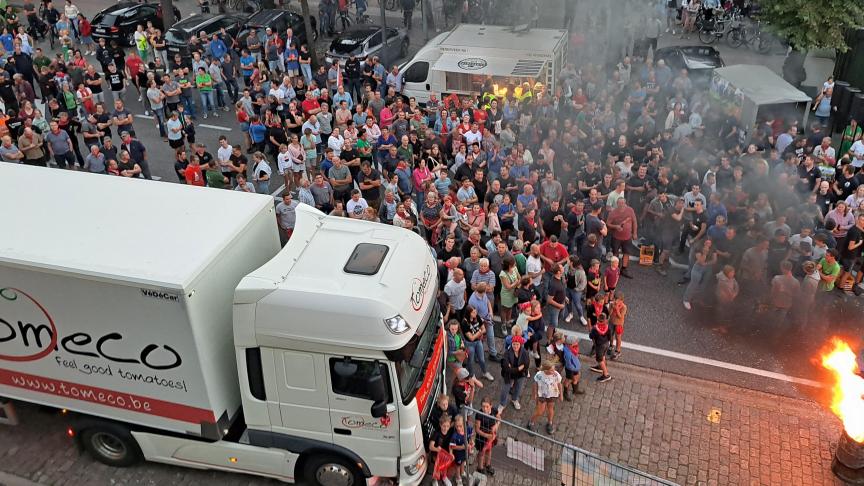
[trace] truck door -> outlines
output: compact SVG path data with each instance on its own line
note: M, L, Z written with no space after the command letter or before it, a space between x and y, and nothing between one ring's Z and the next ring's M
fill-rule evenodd
M418 102L428 101L431 88L431 80L429 79L430 62L421 60L415 62L406 68L403 74L403 94L408 97L415 97Z
M327 374L325 359L323 354L280 350L274 350L276 374L282 425L280 432L290 435L305 437L331 443L333 436L331 424Z
M346 363L346 356L327 355L331 420L333 428L333 443L353 451L365 461L370 469L383 476L398 476L397 459L400 454L399 433L399 423L394 392L388 367L386 362L355 358L347 359L354 371L350 376L338 373L340 363ZM382 376L387 389L387 417L383 419L374 418L371 413L373 401L369 393L368 378L376 372L376 363L378 371Z

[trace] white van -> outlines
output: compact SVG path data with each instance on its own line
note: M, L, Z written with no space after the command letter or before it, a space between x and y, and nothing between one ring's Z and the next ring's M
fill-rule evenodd
M419 104L428 101L430 93L435 93L441 99L452 93L463 95L478 95L484 81L490 76L496 84L502 87L527 81L533 86L538 81L547 88L547 92L554 92L557 84L557 78L566 60L568 41L568 30L538 29L515 31L510 27L467 24L460 24L450 31L438 35L418 51L414 57L402 66L404 97L415 97Z

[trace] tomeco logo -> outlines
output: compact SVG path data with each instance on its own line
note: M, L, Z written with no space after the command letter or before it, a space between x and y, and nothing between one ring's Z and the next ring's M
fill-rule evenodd
M25 291L12 287L0 288L0 360L19 362L37 361L55 352L63 351L71 354L93 358L101 358L115 363L140 364L155 370L167 370L181 366L182 360L178 352L168 345L146 344L141 348L129 341L124 341L124 336L119 332L109 332L99 335L83 332L74 332L61 336L54 319L42 304Z
M18 338L25 349L30 349L31 339L36 350L33 354L7 355L2 352L4 347L0 346L0 360L17 361L31 361L40 359L50 354L57 346L57 331L55 323L44 307L28 294L18 289L12 288L1 288L0 295L4 301L17 303L16 308L26 308L31 306L29 319L17 321L17 329L0 315L0 345ZM37 322L44 318L48 324L31 324ZM47 333L45 346L42 342L43 333ZM4 327L8 328L9 334L4 336ZM19 299L21 295L26 299L26 303Z
M426 289L429 283L432 273L431 267L427 265L422 276L417 278L414 278L412 284L412 289L410 298L413 309L418 311L422 308L425 298Z
M483 68L487 66L488 64L486 60L481 58L467 58L460 60L457 64L458 67L465 70L478 70Z

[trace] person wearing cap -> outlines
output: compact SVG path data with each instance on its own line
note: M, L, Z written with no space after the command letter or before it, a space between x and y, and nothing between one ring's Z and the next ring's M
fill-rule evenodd
M533 413L526 425L527 429L533 431L535 427L534 422L545 415L547 418L546 430L549 435L554 434L555 430L554 423L554 402L563 400L562 385L562 378L551 361L544 361L534 376L533 381L533 395L538 399Z
M509 402L513 404L514 409L521 410L521 405L519 399L525 379L528 375L530 363L528 352L525 349L525 339L519 332L517 335L513 336L509 347L505 352L501 364L501 373L503 381L499 399L498 411L503 410Z
M466 405L470 407L473 401L476 389L483 389L483 384L473 376L469 370L465 368L459 368L456 372L456 379L452 387L451 392L454 398L457 409L460 413Z
M579 395L584 394L584 390L581 390L579 386L580 380L581 363L579 359L579 355L578 338L574 335L568 335L561 351L562 360L564 365L565 375L565 379L563 383L564 393L564 400L571 401L574 394Z
M611 380L611 376L608 371L606 360L606 355L611 343L613 330L609 324L607 315L604 313L598 316L597 321L590 332L588 337L594 342L594 353L597 364L589 369L593 372L602 374L596 380L601 383Z

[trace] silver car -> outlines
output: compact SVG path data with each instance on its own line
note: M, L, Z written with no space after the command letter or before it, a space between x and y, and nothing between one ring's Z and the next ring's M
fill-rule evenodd
M402 58L407 57L409 44L408 33L401 29L387 27L387 49L385 53L382 38L382 29L378 26L363 25L361 26L354 26L337 35L331 43L325 55L328 64L337 61L342 65L352 55L361 60L376 56L386 65L390 64Z

